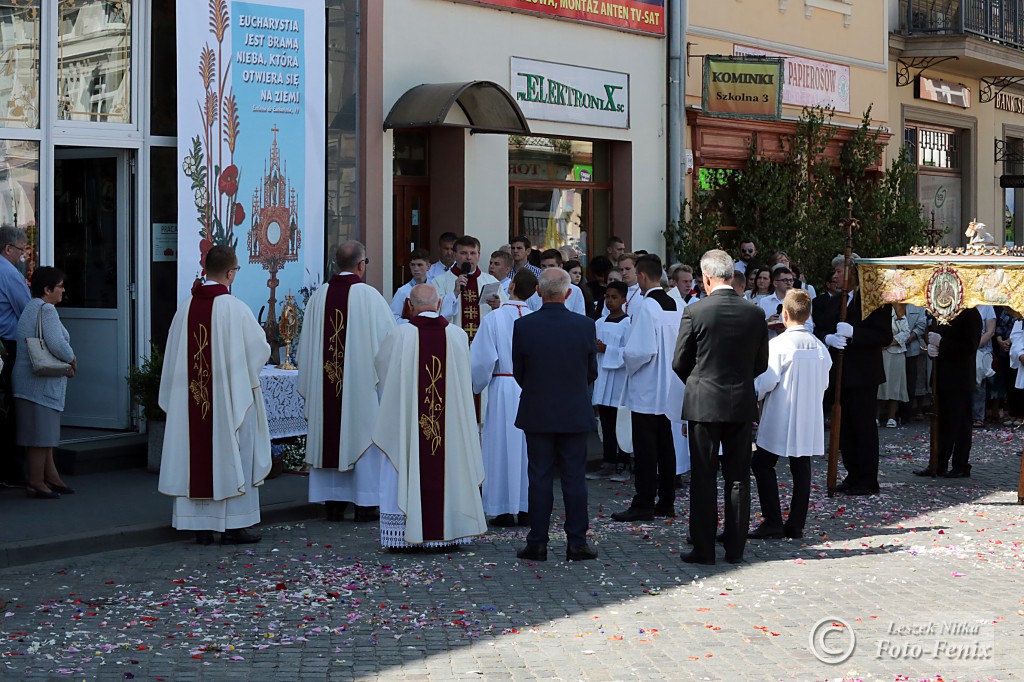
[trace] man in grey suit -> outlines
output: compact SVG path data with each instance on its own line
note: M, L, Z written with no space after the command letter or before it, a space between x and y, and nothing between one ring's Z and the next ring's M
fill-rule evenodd
M513 376L522 389L515 425L526 433L529 488L528 497L530 525L526 546L516 553L519 558L541 562L547 558L548 531L553 504L553 474L556 463L559 469L566 513L565 528L567 539L566 559L571 561L594 559L599 555L585 540L589 525L585 474L588 434L596 425L587 387L597 378L595 324L592 319L569 311L565 306L570 280L567 272L556 267L543 270L539 278L538 292L543 302L540 310L515 321L512 342Z
M768 332L763 311L737 295L731 284L734 267L731 257L725 251L713 250L703 254L700 264L707 297L684 308L672 367L686 385L682 416L688 423L691 461L690 506L690 530L694 550L681 556L683 562L710 565L715 563L715 533L717 526L717 474L720 448L725 486L725 517L724 540L727 562L741 563L749 525L752 422L758 419L754 378L766 370L768 363Z

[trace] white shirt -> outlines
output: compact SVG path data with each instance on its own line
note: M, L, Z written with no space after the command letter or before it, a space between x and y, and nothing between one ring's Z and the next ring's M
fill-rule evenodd
M777 294L772 294L762 298L755 303L764 311L766 320L772 316L778 314L780 315L779 320L781 324L781 312L780 308L784 299L780 299ZM809 317L805 324L806 328L813 333L814 326L812 321ZM779 333L770 330L770 339Z
M565 301L565 306L568 310L582 315L586 315L586 306L584 296L578 286L570 283L569 285L570 295ZM526 302L530 309L535 312L542 307L543 301L537 293L534 293Z
M993 306L989 305L981 305L977 307L982 319L982 330L983 336L988 328L988 321L997 319ZM992 341L991 339L984 345L979 347L979 351L990 354L992 353Z
M428 269L427 274L427 281L429 282L435 278L449 271L452 266L446 266L439 260L431 265Z
M400 324L409 322L402 318L406 302L412 290L418 283L413 279L399 288L396 292L390 305L393 314L395 318L396 323Z

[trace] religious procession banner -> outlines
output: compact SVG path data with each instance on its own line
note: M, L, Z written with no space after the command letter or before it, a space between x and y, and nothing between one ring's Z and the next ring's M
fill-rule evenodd
M972 253L962 249L915 249L911 255L891 258L857 260L862 299L862 313L865 317L882 305L894 303L908 303L925 308L941 323L947 323L964 309L981 305L1007 306L1024 314L1024 254L1016 250L988 248Z
M209 0L177 3L178 175L178 297L181 301L204 273L205 255L215 245L228 245L236 251L240 268L231 291L265 320L280 314L286 295L298 296L303 287L313 288L323 280L325 131L325 14L323 0Z

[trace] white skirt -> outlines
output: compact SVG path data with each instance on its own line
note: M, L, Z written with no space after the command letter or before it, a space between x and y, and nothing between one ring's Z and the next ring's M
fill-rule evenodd
M350 502L363 507L374 507L380 505L380 480L381 464L385 457L376 445L372 445L358 460L352 471L342 472L333 469L311 468L309 474L309 502L314 503L321 503L329 501Z
M904 402L909 400L908 396L906 370L906 357L904 353L891 353L887 351L882 351L884 372L887 381L879 386L877 394L877 400L893 400Z
M452 541L433 541L416 544L407 542L405 538L406 520L405 514L397 505L398 489L398 472L386 457L382 457L380 472L381 489L380 502L380 534L381 546L387 548L400 548L419 547L434 548L462 544L468 544L472 538L462 538Z
M488 391L489 397L482 435L482 452L485 475L482 490L482 500L484 512L488 517L507 513L514 514L528 510L528 486L526 442L524 432L514 426L521 392L513 377L494 377Z

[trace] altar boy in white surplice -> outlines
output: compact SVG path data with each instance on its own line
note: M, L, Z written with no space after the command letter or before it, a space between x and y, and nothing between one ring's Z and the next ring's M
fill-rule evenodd
M764 521L758 528L747 535L754 539L801 538L808 510L811 479L811 457L824 454L824 416L821 405L832 362L827 347L812 334L805 324L811 315L811 298L804 290L790 289L783 300L781 318L785 330L769 342L768 369L754 380L758 398L764 401L751 468L756 480ZM787 457L794 481L789 518L783 524L775 466L779 457Z
M381 545L387 548L442 547L463 543L487 531L479 487L485 477L471 387L471 366L466 333L439 315L439 301L436 289L429 285L414 286L409 299L414 315L408 324L400 325L387 336L374 363L381 383L381 406L372 439L386 457L381 469Z
M261 485L271 468L269 429L258 377L271 352L264 333L248 306L228 293L239 268L233 249L216 245L205 255L206 285L197 285L179 308L170 327L158 402L168 415L158 490L175 498L171 525L179 530L195 530L197 544L212 544L214 531L223 532L222 544L256 543L260 538L244 530L260 521L259 495L256 486Z
M482 490L484 513L492 518L492 525L503 527L528 524L528 486L526 441L524 432L514 425L518 411L521 389L513 377L511 352L514 322L531 312L525 300L536 292L538 279L531 271L522 268L509 286L510 300L485 317L471 349L473 389L476 394L488 389L488 398L482 433L482 449L485 477Z
M354 521L369 521L378 517L372 508L379 505L381 454L372 444L372 431L378 412L378 381L373 362L383 340L395 326L395 319L387 302L377 290L362 281L366 268L365 247L358 241L349 241L338 247L335 259L341 273L334 276L309 299L300 341L298 391L305 399L305 414L308 424L306 443L306 461L310 464L309 501L325 503L328 521L341 521L348 503L355 504Z

